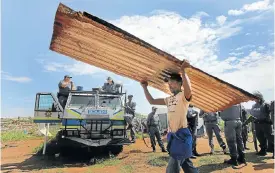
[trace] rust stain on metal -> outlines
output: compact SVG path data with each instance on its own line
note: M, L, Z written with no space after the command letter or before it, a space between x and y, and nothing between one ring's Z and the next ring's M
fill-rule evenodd
M171 94L167 85L163 80L173 72L179 72L182 61L123 30L97 17L85 12L77 12L69 8L62 4L60 4L57 10L54 23L54 29L50 49L75 59L98 67L132 79L137 81L148 80L149 85L166 93ZM225 109L235 104L257 99L255 96L237 87L206 73L199 69L192 66L187 72L190 78L193 88L193 95L192 104L201 109L207 112L213 112Z

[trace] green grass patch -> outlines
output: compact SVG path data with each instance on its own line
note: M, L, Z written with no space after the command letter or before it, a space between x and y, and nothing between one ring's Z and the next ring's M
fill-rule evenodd
M121 160L120 160L116 158L113 158L109 159L103 159L97 160L97 161L96 165L92 166L94 168L102 168L108 166L115 166L121 163Z
M219 127L222 132L224 132L224 121L221 120L218 124Z
M222 155L218 154L220 155L213 154L215 155L210 155L206 157L201 157L198 162L199 166L204 165L212 164L215 163L219 163L225 159L229 157L226 155Z
M23 140L30 139L38 138L39 137L31 134L24 133L24 131L20 131L14 130L16 131L9 131L1 133L1 142L17 141Z
M42 143L38 146L33 149L32 152L32 153L36 153L41 150L44 146L44 142Z
M165 155L160 155L152 154L150 155L149 155L147 163L152 166L158 167L162 167L167 165L168 164L169 156Z
M58 173L64 173L64 170L63 169L59 169L55 172Z
M143 133L139 132L137 133L136 134L136 138L138 139L142 139L142 134ZM148 133L144 133L143 136L144 134L144 138L149 138L149 137Z
M130 165L125 165L120 168L120 173L130 173L134 172L134 170L132 166Z
M231 165L223 164L223 163L225 159L229 159L230 157L228 155L224 155L218 154L220 155L213 154L215 155L210 155L198 158L196 158L200 160L196 163L196 167L198 167L201 173L208 173L213 171L214 170L222 170L230 166Z

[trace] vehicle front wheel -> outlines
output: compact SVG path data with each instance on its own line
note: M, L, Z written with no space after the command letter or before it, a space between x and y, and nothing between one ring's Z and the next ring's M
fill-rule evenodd
M114 145L112 146L108 146L109 151L114 155L117 155L123 151L123 145Z

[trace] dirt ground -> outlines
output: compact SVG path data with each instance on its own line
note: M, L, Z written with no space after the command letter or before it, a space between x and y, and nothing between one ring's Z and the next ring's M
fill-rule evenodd
M36 140L2 143L1 168L3 173L27 172L52 173L74 173L78 172L89 173L127 173L131 172L144 173L154 173L165 172L168 159L167 153L161 153L159 148L156 153L152 153L150 148L146 147L142 140L137 140L136 143L129 146L125 146L123 152L114 158L106 162L97 163L93 165L88 164L89 160L61 158L50 158L37 155L34 154L35 150L34 149L40 145L44 141L41 139L34 139ZM195 166L197 166L201 172L210 173L208 172L238 173L242 172L249 173L253 172L264 173L274 172L274 161L271 157L271 153L264 157L256 156L252 143L248 145L250 149L247 153L247 157L248 165L239 169L234 169L229 165L223 164L224 159L228 159L230 155L224 155L216 142L215 149L216 151L214 155L209 155L208 139L204 138L198 138L198 152L204 155L192 160Z

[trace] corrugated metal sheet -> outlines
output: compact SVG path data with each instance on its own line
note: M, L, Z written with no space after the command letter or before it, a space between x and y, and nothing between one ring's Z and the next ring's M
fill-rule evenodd
M148 80L149 85L166 93L170 94L169 88L163 79L173 72L179 72L181 61L166 52L162 51L140 39L105 21L87 13L76 12L60 3L55 17L54 28L50 49L78 60L118 74L124 76L128 77L137 81ZM207 112L211 112L225 109L235 104L252 100L256 100L255 96L245 91L206 73L195 67L191 67L187 72L192 83L193 95L192 104L201 109Z

